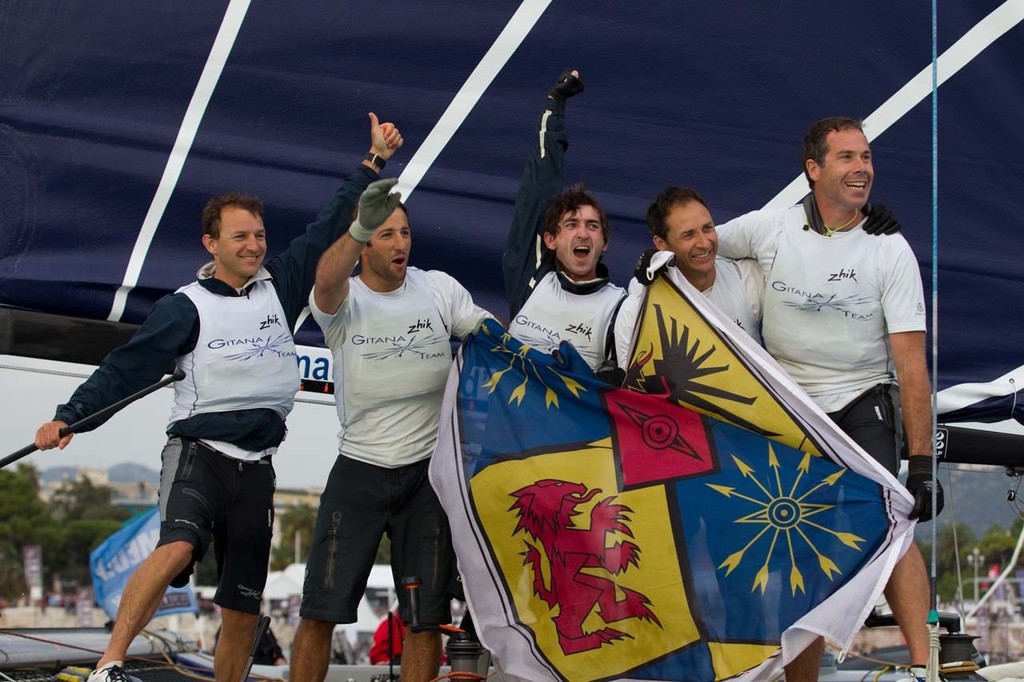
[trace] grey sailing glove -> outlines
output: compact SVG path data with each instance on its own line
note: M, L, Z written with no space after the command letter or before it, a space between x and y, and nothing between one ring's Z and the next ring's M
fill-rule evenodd
M381 179L370 183L359 199L357 218L350 225L348 233L353 240L364 244L371 239L375 231L391 214L399 205L401 198L401 192L389 193L398 182L397 178Z

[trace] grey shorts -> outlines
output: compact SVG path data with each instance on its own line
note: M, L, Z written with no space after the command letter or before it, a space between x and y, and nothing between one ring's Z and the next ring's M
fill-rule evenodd
M268 567L274 516L273 498L276 482L273 466L269 458L253 462L246 462L228 457L195 440L172 436L163 449L160 491L161 530L158 546L184 540L193 546L192 563L171 582L177 587L186 585L196 563L202 559L212 540L217 560L218 584L214 602L223 607L248 613L259 613Z
M407 624L413 621L407 590L401 584L405 577L419 577L419 622L429 625L451 623L450 586L453 574L454 556L447 518L428 479L429 459L402 467L390 469L339 456L334 464L321 500L306 572L300 615L307 618L337 623L351 623L357 621L357 609L382 538L386 533L391 540L391 563L402 617Z

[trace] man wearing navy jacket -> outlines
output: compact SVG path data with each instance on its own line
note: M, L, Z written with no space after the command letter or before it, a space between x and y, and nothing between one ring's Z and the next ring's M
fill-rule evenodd
M371 113L371 148L361 165L347 178L313 223L280 254L264 264L267 248L262 202L255 197L231 193L212 198L202 212L203 244L214 260L199 270L198 280L159 300L131 341L111 352L50 421L39 427L34 444L41 449L67 446L73 435L60 436L59 430L155 382L174 365L186 375L175 384L175 397L162 458L160 493L161 531L156 550L135 570L122 596L110 641L88 682L122 682L132 679L121 668L130 643L153 616L168 585L183 586L213 540L217 559L219 583L214 602L221 606L222 632L214 655L216 680L236 682L241 675L255 632L267 570L272 533L275 478L272 457L286 434L285 420L292 408L299 381L292 331L312 289L320 256L347 229L357 199L403 142L393 123L382 123Z
M584 87L577 70L565 70L549 91L538 125L538 140L525 164L503 260L503 273L511 317L508 329L518 339L544 353L555 351L563 340L571 342L593 370L598 370L615 348L610 341L613 318L626 292L612 282L601 258L607 247L610 229L606 214L592 195L581 184L564 189L568 143L565 115L566 100L583 91Z

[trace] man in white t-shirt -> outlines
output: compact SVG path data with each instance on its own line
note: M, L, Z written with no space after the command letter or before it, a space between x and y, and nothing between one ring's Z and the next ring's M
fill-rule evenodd
M916 499L911 518L931 519L931 391L925 357L925 309L918 263L902 235L875 237L862 229L874 174L870 147L858 121L836 116L815 123L803 139L804 170L812 190L802 203L789 209L755 211L718 226L719 251L728 258L756 258L765 277L762 332L765 347L831 418L894 476L899 468L900 410L910 462L907 487ZM913 677L921 675L928 658L929 585L920 551L912 545L894 570L885 594L909 647ZM787 680L817 679L821 641L786 667ZM935 515L942 509L942 490L938 488Z
M670 280L685 279L734 321L739 327L756 341L761 344L759 329L764 277L757 263L750 259L736 261L718 257L718 239L714 222L704 199L693 188L672 186L660 193L647 210L646 218L656 250L648 251L641 258L629 288L629 293L616 318L614 333L619 367L626 370L629 360L628 353L638 315L643 304L645 289L653 280L654 273L663 269Z
M411 242L408 214L397 193L388 194L396 179L373 182L360 199L358 216L349 229L322 257L309 303L333 354L337 409L340 422L339 454L322 495L303 591L301 618L292 649L291 679L322 680L326 675L334 624L356 621L357 607L383 534L389 535L402 617L406 623L415 623L404 578L418 577L418 623L429 626L451 623L449 591L453 570L453 553L447 519L428 480L429 459L436 443L443 394L452 361L450 337L465 338L490 314L475 305L468 291L445 272L419 270L408 265ZM424 682L438 676L441 636L436 630L409 631L403 646L402 680ZM362 265L358 276L350 276L358 262Z

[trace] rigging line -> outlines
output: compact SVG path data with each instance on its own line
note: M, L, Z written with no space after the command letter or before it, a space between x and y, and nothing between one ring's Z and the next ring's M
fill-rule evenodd
M520 6L462 86L438 121L409 161L400 175L398 188L407 202L426 173L462 124L491 83L532 29L552 0L523 0Z
M115 294L108 321L120 321L126 306L128 295L137 283L157 228L175 188L201 122L234 44L251 0L231 0L228 7L183 119L160 180L135 242L121 285Z
M86 379L91 376L92 371L71 371L22 366L3 363L0 363L0 370L10 370L21 371L57 377L61 377L79 379ZM295 402L307 404L320 405L333 408L334 402L328 402L320 398L315 399L302 397L304 392L300 391L296 394Z
M964 605L963 580L961 559L959 537L957 524L954 522L949 524L952 536L954 564L956 570L957 598L957 606L956 610L962 621L965 610ZM946 490L946 504L953 519L956 519L957 513L953 486L952 471L946 468L948 486Z
M965 624L968 619L973 618L984 604L996 593L998 587L1002 585L1010 574L1016 568L1024 543L1024 526L1022 526L1014 551L1006 567L992 583L989 588L973 607L968 611L964 618Z
M937 420L938 340L938 206L939 201L938 190L938 81L937 0L931 0L931 54L932 58L931 127L932 209L932 261L931 265L932 287L931 297L932 317L932 346L931 427L930 439L931 467L931 507L933 514L930 532L931 546L930 556L931 570L930 608L929 623L938 622L937 609L938 598L937 591L937 505L938 463L936 448Z
M0 370L13 370L30 372L53 376L74 378L79 379L87 379L91 374L91 372L79 371L66 371L34 367L30 367L0 363Z
M997 39L1024 20L1024 0L1007 0L976 24L938 58L938 85L942 84L962 69ZM928 97L932 86L933 65L928 65L863 120L864 132L869 141L873 141L918 104ZM786 208L795 204L808 192L806 180L801 172L795 179L766 204L763 208Z

